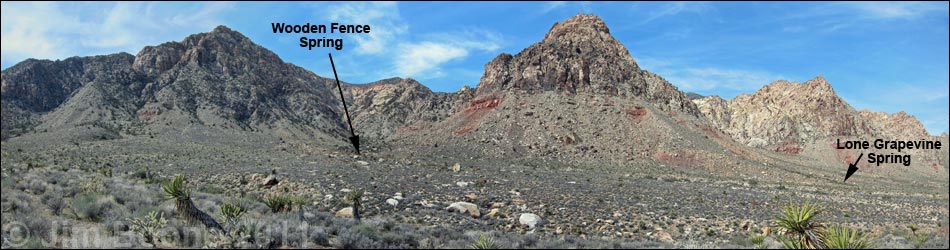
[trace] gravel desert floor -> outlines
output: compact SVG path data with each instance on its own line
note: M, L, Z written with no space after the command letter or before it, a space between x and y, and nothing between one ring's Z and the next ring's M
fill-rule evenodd
M836 181L840 172L792 165L798 174L773 167L774 178L755 179L724 177L689 168L646 164L642 166L570 165L541 160L476 158L446 147L433 151L418 149L381 150L370 146L359 156L342 146L337 150L303 150L294 143L249 139L220 144L174 143L144 138L39 145L37 140L12 140L3 144L3 247L55 246L60 247L326 247L446 248L467 247L485 241L501 247L534 248L565 247L676 248L783 248L775 236L781 233L773 221L784 204L814 202L824 209L818 218L824 223L837 223L860 229L880 248L947 248L947 183L887 183L879 177L856 178L847 184ZM218 234L177 216L173 202L163 199L161 183L183 174L196 206L223 223L230 234ZM155 233L157 240L147 240L130 222L157 210L169 221ZM238 219L227 219L220 206L224 203L242 205L247 211ZM349 192L361 190L361 221L353 220ZM291 209L275 210L266 202L276 196L291 199ZM782 176L806 175L819 180L814 184L782 180ZM236 232L251 232L251 236L235 237ZM93 235L73 232L99 232Z

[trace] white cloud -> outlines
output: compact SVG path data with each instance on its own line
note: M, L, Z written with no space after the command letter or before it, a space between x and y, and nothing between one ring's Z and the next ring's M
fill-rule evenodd
M463 58L469 55L471 51L480 51L493 52L501 48L501 35L492 32L473 30L461 31L463 32L433 34L427 35L427 40L416 43L400 43L394 65L395 74L403 76L412 76L420 79L435 78L444 75L441 65L450 61Z
M386 52L392 40L408 31L409 26L400 19L397 2L350 2L332 8L326 9L329 20L338 21L342 23L359 24L364 24L372 26L370 34L360 34L348 37L356 43L356 52L363 54L378 54Z
M640 23L645 24L661 18L669 16L673 16L684 13L703 13L712 9L713 7L707 3L703 2L672 2L665 5L650 12L649 16Z
M763 86L780 79L790 79L781 75L765 71L744 69L731 69L712 67L691 67L681 62L663 59L655 59L648 57L641 57L638 61L639 66L644 69L657 73L682 90L692 92L700 92L705 94L716 93L720 95L724 98L731 98L730 94L747 93L751 93L756 91Z
M63 45L68 45L63 39L52 34L56 24L70 25L69 21L64 23L64 15L55 3L45 2L12 3L8 2L2 2L2 20L0 51L4 65L10 65L28 58L63 58L69 55L71 51Z
M179 40L186 35L201 32L206 32L219 23L218 15L232 8L233 4L225 2L204 3L185 5L174 5L134 2L100 3L51 3L45 2L13 3L3 2L2 11L2 62L5 67L28 58L61 59L76 55L88 55L120 52L135 53L144 46L174 40Z
M685 89L699 91L715 89L723 89L735 90L745 92L753 92L765 85L779 79L784 79L784 77L770 73L761 71L732 69L710 68L686 68L686 69L673 72L668 78L673 83L681 86Z
M948 4L945 2L881 2L875 1L873 2L855 2L847 3L851 6L874 18L884 19L903 18L914 18L932 12L941 12L946 13L948 9Z
M567 2L565 1L547 1L541 9L542 14L543 13L547 13L553 10L566 6Z
M418 44L402 44L398 50L403 51L397 59L396 70L400 75L407 75L412 76L424 72L435 70L435 72L427 72L431 74L438 75L442 74L437 67L441 64L451 60L467 56L468 54L467 50L460 47L445 44L429 42L425 42Z

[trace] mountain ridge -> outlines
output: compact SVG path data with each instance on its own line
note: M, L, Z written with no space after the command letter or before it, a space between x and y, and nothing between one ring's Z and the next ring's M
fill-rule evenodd
M646 160L676 165L715 165L710 158L758 158L736 144L794 153L800 153L807 143L831 136L863 136L881 133L890 127L868 121L867 115L855 110L837 95L822 75L802 83L775 81L750 94L742 94L728 101L715 96L688 95L658 75L641 69L624 45L612 37L604 21L595 16L581 14L555 24L541 40L514 55L502 53L484 65L486 70L476 88L463 88L453 93L435 92L412 78L390 78L364 84L341 83L358 133L366 136L368 144L455 145L489 155L552 157L571 162L575 159ZM241 131L270 134L328 145L345 144L347 133L334 81L282 60L242 34L222 25L211 31L190 35L182 40L145 47L134 56L125 53L90 57L76 57L60 61L27 60L3 71L4 140L23 132L12 129L54 131L93 126L106 133L100 139L182 130ZM33 75L47 75L48 69L59 73L61 81L45 81ZM899 119L896 124L920 124L912 117ZM35 89L55 91L47 95Z

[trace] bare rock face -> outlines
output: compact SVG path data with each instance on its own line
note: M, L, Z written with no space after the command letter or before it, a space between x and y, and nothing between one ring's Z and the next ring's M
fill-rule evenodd
M861 110L860 114L869 121L876 131L885 138L891 139L912 140L926 139L931 137L928 133L921 122L914 117L902 111L892 114L867 110Z
M691 100L699 109L708 121L713 125L720 129L728 127L731 121L731 113L727 101L718 96L707 96Z
M499 55L485 66L485 72L477 87L477 96L488 96L501 93L512 92L538 93L544 91L553 91L570 94L587 93L601 95L638 97L655 104L663 110L684 112L699 117L698 111L685 95L659 76L640 69L626 48L610 34L606 25L598 16L581 14L554 25L541 42L532 45L516 55L504 54Z
M126 53L86 57L74 57L56 61L29 59L4 70L0 75L2 82L0 89L3 106L2 112L3 116L2 127L5 131L12 128L34 126L39 116L57 108L78 92L83 87L91 83L113 83L122 82L123 87L135 77L129 69L135 57Z
M846 136L865 136L874 134L874 129L858 112L836 95L830 84L823 77L819 76L804 83L798 83L781 80L767 85L752 95L744 94L736 97L728 102L730 117L728 126L721 126L721 129L731 135L736 141L753 147L779 148L796 146L823 138ZM706 116L712 121L718 118Z
M284 62L274 53L255 44L245 36L224 26L220 26L209 32L192 35L179 42L169 42L156 46L145 47L135 56L127 54L74 58L56 62L29 60L3 71L4 137L9 124L25 120L38 129L57 131L83 126L100 127L116 134L125 134L148 130L152 127L168 130L194 129L224 129L238 131L266 131L287 136L320 137L326 142L343 142L345 128L342 117L342 107L331 81L294 65Z
M455 108L461 102L471 96L473 91L465 88L456 93L436 93L413 79L391 78L367 84L346 84L346 90L350 105L350 109L354 125L358 133L367 138L371 137L383 140L405 126L420 122L435 122L445 119L453 113Z

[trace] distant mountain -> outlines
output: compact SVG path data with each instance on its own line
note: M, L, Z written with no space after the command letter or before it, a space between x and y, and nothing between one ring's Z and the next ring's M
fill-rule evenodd
M772 157L748 146L795 154L812 147L818 159L845 160L826 143L829 138L878 136L917 139L927 135L920 122L905 113L887 114L855 110L837 95L830 84L820 76L803 83L776 81L751 94L740 95L730 100L684 93L658 75L641 69L624 45L614 39L603 20L593 15L578 15L553 25L543 39L514 55L500 54L485 65L485 72L475 89L466 87L454 93L435 93L414 79L392 78L366 84L341 83L354 126L366 145L379 145L414 152L448 148L476 156L536 159L552 158L562 162L605 161L622 165L646 162L662 165L700 167L712 171L734 172L742 163L753 170ZM223 135L241 138L243 132L305 141L308 145L332 148L346 144L349 132L335 82L282 60L277 55L227 27L219 26L210 32L191 35L180 41L145 47L134 56L125 53L51 61L30 59L2 71L2 129L4 139L35 133L64 142L64 138L95 140L142 136ZM927 160L946 162L946 155L928 154Z
M694 100L704 98L705 96L696 93L690 92L686 92L685 94L690 100Z
M605 23L594 15L577 15L554 25L541 41L530 46L515 55L501 54L485 65L485 71L472 96L458 95L451 114L442 120L411 124L393 136L394 145L455 145L473 153L496 157L554 158L564 162L587 161L655 161L672 165L715 165L710 159L720 159L737 156L723 156L724 146L708 138L721 136L704 123L701 113L685 94L658 75L640 69L625 47L611 35Z
M859 113L837 95L829 83L823 77L819 76L804 83L791 82L780 80L765 86L753 94L742 94L724 103L717 97L709 97L693 100L703 110L706 117L737 141L750 146L767 148L790 152L800 151L801 147L818 139L833 137L868 136L874 135L874 127Z
M886 138L908 140L916 140L930 138L930 136L921 122L913 116L909 115L903 111L892 114L867 110L861 110L860 114L869 121L876 132Z
M31 129L38 124L40 116L58 108L82 88L86 86L99 86L115 84L124 86L137 79L130 69L135 57L125 53L87 57L73 57L60 61L56 61L29 59L13 66L1 72L2 85L0 92L2 99L2 127L6 137L10 131L17 134Z
M143 48L135 57L125 54L68 59L61 61L28 60L3 71L4 129L40 119L34 130L61 131L73 127L89 127L109 130L116 135L165 129L202 128L229 129L248 131L269 131L286 135L304 135L332 140L343 135L345 130L341 122L342 113L339 100L331 91L332 82L294 65L283 62L276 54L255 44L243 35L222 25L210 32L192 35L179 42L171 42ZM7 121L6 117L22 118Z
M434 122L442 120L454 113L456 107L460 106L463 101L470 99L475 91L466 89L453 94L447 93L436 93L413 79L391 78L367 84L346 84L345 89L355 128L360 132L363 137L375 141L386 140L399 129L406 125L419 122Z
M502 53L485 66L485 73L476 88L478 97L509 92L536 93L549 90L563 93L578 94L584 93L611 96L636 97L655 104L658 109L669 111L680 111L696 116L700 115L694 104L681 92L660 76L640 69L627 49L611 35L605 23L598 16L581 14L568 19L563 22L554 24L541 42L533 44L516 55Z

